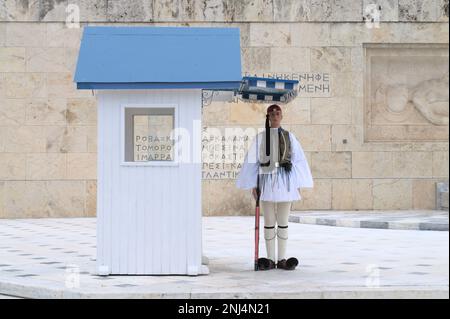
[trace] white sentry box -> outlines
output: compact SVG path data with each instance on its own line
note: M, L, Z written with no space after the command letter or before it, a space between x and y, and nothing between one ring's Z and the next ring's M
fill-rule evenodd
M97 213L97 262L99 274L179 274L196 275L206 271L201 264L202 253L201 172L201 148L195 146L194 140L200 141L202 94L201 90L142 90L137 91L101 91L97 92L98 102L98 158ZM182 142L174 144L172 161L134 161L126 156L127 150L132 142L127 136L126 131L130 129L126 119L126 114L142 114L166 108L173 117L174 126L186 130ZM181 154L183 148L191 154ZM140 109L143 112L132 112ZM182 157L188 156L185 162Z
M78 89L93 90L97 98L98 120L97 213L97 272L101 275L121 274L134 275L196 275L209 273L207 267L202 265L201 128L202 90L216 90L233 91L239 89L242 79L241 69L239 28L143 27L122 27L86 26L84 30L74 79ZM144 138L159 134L166 135L170 128L181 130L183 134L174 134L179 143L172 141L172 149L167 152L167 142L158 157L152 155L156 149L156 143L152 136L152 149L142 147L149 144L149 137L144 144L139 144Z

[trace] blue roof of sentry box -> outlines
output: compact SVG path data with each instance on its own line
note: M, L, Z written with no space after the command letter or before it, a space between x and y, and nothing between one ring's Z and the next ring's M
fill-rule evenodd
M238 89L242 80L241 67L240 36L238 28L205 28L183 27L92 27L86 26L84 30L74 79L79 89L136 89L159 88L198 88L232 90Z

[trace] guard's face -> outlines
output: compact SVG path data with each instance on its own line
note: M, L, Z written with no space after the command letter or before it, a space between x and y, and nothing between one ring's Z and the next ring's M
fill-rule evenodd
M279 110L273 110L273 111L269 113L269 118L271 126L272 127L279 127L282 119L282 112Z

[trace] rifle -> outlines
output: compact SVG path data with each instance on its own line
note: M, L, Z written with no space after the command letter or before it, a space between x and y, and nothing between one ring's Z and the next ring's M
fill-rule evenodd
M254 270L257 271L259 270L259 266L258 262L259 258L259 235L260 215L260 198L259 177L259 173L258 171L256 192L257 194L255 212L255 247L254 266Z

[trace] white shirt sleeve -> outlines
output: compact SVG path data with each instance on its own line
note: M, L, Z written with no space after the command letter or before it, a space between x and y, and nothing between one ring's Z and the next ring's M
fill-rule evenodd
M236 182L236 186L241 189L251 189L257 187L257 177L259 169L258 143L258 134L253 140L251 145L245 157L245 159L241 168Z
M313 180L309 165L305 156L304 152L300 143L295 136L291 133L289 133L290 137L292 154L291 156L292 168L292 180L295 187L300 188L313 188L314 186Z

